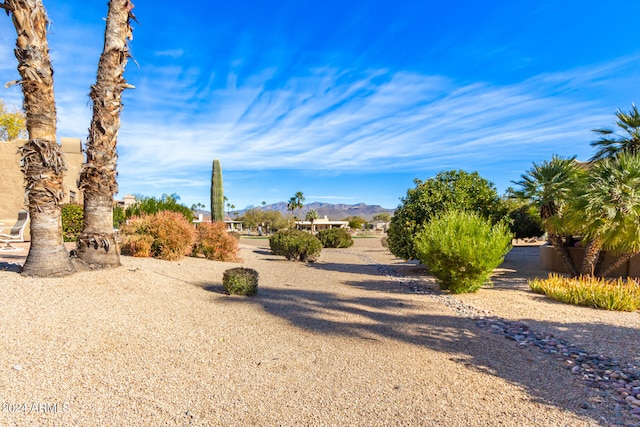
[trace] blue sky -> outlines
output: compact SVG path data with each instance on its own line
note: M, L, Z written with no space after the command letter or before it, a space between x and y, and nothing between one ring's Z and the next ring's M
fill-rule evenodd
M633 102L640 103L640 37L637 32L640 1L572 1L380 1L193 1L186 3L136 0L134 12L137 17L126 79L137 88L126 91L118 144L119 196L129 193L153 196L176 193L187 206L200 202L208 206L212 159L221 160L225 193L236 208L288 200L296 191L303 191L307 202L367 203L394 209L415 178L426 179L448 168L476 171L496 185L500 194L536 161L551 159L552 153L587 160L593 153L591 128L613 125L617 109L628 110ZM58 113L58 135L86 139L91 113L88 95L102 48L107 1L43 0L52 22L49 40L55 75L55 90ZM8 16L0 27L0 83L18 79L13 51L16 36ZM0 98L10 105L21 105L20 88L0 89Z

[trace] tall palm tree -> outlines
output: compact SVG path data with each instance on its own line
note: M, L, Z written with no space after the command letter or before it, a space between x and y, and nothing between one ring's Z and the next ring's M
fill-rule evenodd
M311 223L311 230L313 234L315 232L315 228L314 223L319 217L318 211L314 210L309 210L306 214L306 215L305 219Z
M571 191L577 184L582 170L575 161L575 156L568 158L564 158L554 155L550 161L545 161L539 164L533 163L533 167L521 176L522 180L513 183L522 187L515 192L516 196L528 201L538 212L547 233L549 240L568 272L573 276L578 276L577 271L572 262L566 247L563 243L564 225L562 221L563 209L571 195Z
M622 152L632 153L640 153L640 113L634 103L628 113L618 110L616 114L617 119L616 124L621 131L622 129L622 134L616 134L612 128L606 127L594 129L593 132L601 136L598 140L592 142L591 146L597 148L597 151L591 159L591 161L595 161L615 156Z
M295 215L294 213L297 206L297 203L295 197L291 197L287 203L287 210L290 211L291 211L292 219L294 225L295 227Z
M305 200L305 198L302 192L298 191L294 195L296 206L298 210L298 218L301 218L301 210L304 206L303 203Z
M130 20L134 17L131 11L134 5L128 0L109 0L103 51L99 61L96 84L92 86L90 95L93 105L93 115L86 146L87 159L82 169L80 177L80 187L84 196L84 224L83 229L77 240L77 249L78 257L87 263L102 267L114 267L120 265L118 244L115 238L113 224L113 196L117 192L116 169L117 155L116 151L117 137L120 126L121 99L123 90L132 86L127 84L123 76L129 53L127 41L133 38Z
M0 7L10 14L17 33L17 40L15 52L24 100L23 105L26 116L26 124L29 140L20 148L26 185L25 191L27 196L30 218L31 246L22 271L22 275L51 277L68 275L75 271L63 242L61 219L61 202L64 195L62 186L63 174L67 167L61 148L56 141L56 112L53 87L53 72L50 61L47 37L48 18L41 0L5 0Z
M569 221L582 223L581 233L590 244L586 247L593 246L593 251L608 250L619 254L616 260L596 273L605 277L640 251L640 181L640 153L634 154L623 152L613 157L594 163L589 170L585 187L571 203ZM595 274L597 265L597 257L595 257L589 271L583 271L583 274Z

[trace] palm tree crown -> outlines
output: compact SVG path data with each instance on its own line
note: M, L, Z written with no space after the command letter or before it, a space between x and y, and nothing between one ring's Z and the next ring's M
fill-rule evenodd
M534 163L532 169L528 170L525 174L521 175L521 181L513 182L522 188L515 192L516 196L529 201L538 210L541 219L547 228L550 226L549 221L560 213L562 206L570 196L572 188L572 184L578 176L580 170L575 160L575 156L568 158L564 158L554 155L550 161L544 161L539 164Z
M591 161L595 161L616 156L621 152L625 152L633 154L640 153L640 113L634 103L628 113L618 110L616 114L617 119L616 124L623 132L622 134L616 134L612 128L605 127L594 129L593 132L601 136L598 140L592 142L591 146L597 148L597 151L591 159Z

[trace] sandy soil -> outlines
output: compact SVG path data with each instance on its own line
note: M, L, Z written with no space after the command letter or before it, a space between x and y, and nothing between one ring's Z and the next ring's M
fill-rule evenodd
M413 293L366 259L428 284L434 284L421 267L397 260L381 247L378 239L359 239L349 251L326 250L315 265L296 264L270 254L265 240L241 240L242 263L222 263L190 258L177 262L122 257L123 267L105 271L81 272L64 279L27 279L14 272L6 258L0 261L0 293L0 392L1 400L0 425L133 425L210 425L525 426L580 426L635 422L624 412L616 411L613 399L585 386L583 382L563 367L561 360L486 331L428 295ZM494 316L528 321L534 328L548 330L592 351L615 355L623 360L638 361L640 313L616 313L558 304L527 291L526 278L546 274L537 270L536 248L515 248L497 273L494 287L457 298ZM256 269L260 275L259 294L254 297L225 296L221 283L224 270L239 265Z

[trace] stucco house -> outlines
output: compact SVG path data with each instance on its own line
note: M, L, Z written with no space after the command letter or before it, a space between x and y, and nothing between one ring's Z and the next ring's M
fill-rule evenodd
M0 195L2 195L2 203L0 203L0 222L11 225L17 220L19 211L27 208L24 191L24 178L21 168L21 160L18 150L26 141L21 139L10 141L0 141ZM83 203L82 194L78 188L80 172L84 159L81 138L61 138L59 143L64 154L67 165L67 170L63 176L63 188L65 195L63 203ZM25 232L25 241L30 239L28 226Z
M324 218L319 218L312 223L309 221L296 221L296 225L298 229L312 231L319 231L327 229L338 228L348 228L348 221L335 221L329 220L327 216L322 217Z

